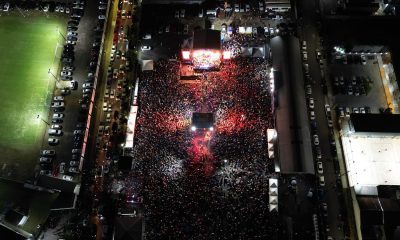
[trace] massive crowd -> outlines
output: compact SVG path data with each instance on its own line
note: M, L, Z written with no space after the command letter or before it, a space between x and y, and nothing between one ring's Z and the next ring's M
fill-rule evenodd
M155 63L155 71L143 72L141 77L139 101L140 107L136 129L133 172L140 173L142 181L139 188L131 189L143 196L146 226L146 239L200 239L266 239L276 233L276 220L269 212L268 203L268 179L273 173L272 161L268 159L266 138L266 130L274 127L266 63L263 59L237 57L221 66L220 72L204 72L199 82L182 84L179 80L179 63L165 60ZM215 118L214 131L198 131L194 132L190 130L191 114L196 111L214 113Z

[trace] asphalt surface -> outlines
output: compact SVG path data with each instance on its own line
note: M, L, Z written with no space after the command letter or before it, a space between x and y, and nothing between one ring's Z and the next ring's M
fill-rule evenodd
M303 40L307 41L307 52L308 58L307 62L309 65L310 75L314 83L312 86L312 96L315 101L315 106L314 111L316 116L316 120L318 128L318 133L321 150L322 151L323 175L325 178L325 187L318 187L325 192L324 196L320 199L320 203L327 202L328 210L328 214L326 224L320 224L321 233L326 237L329 236L334 237L334 239L344 239L343 223L338 216L345 207L341 203L341 193L339 189L336 185L336 180L337 174L335 173L334 162L334 157L331 153L330 139L329 134L330 132L325 112L325 105L327 102L327 97L323 94L321 86L321 70L316 58L316 49L322 50L320 43L320 39L318 35L318 30L315 24L318 18L316 14L316 1L303 1L300 5L300 11L302 18L302 30L301 35ZM326 60L323 65L326 66Z

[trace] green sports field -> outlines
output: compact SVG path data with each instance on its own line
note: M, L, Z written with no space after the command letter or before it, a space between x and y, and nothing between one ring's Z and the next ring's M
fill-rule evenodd
M20 15L16 16L0 16L0 154L0 176L18 180L22 180L32 176L34 168L37 163L39 151L43 141L48 141L44 138L44 133L47 126L40 118L47 120L51 98L55 83L54 78L48 73L49 67L54 74L57 72L63 39L58 29L64 34L66 29L66 22L64 18L29 17L25 18Z

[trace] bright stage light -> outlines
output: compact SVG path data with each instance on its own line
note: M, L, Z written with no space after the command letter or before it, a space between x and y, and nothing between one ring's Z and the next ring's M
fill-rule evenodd
M192 52L192 57L193 63L196 68L204 68L202 69L209 68L217 67L220 65L221 59L221 52L218 50L196 50Z
M214 128L212 127L209 128L210 131L214 131Z
M223 54L223 58L224 60L228 60L231 59L231 52L229 51L224 51Z
M185 60L189 60L190 58L190 51L182 51L182 58Z
M196 127L194 126L192 126L191 129L192 131L196 131Z

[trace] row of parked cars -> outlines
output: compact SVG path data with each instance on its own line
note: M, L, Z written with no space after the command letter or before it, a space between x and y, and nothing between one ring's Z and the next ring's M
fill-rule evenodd
M336 63L345 64L343 65L352 64L359 64L366 65L367 62L367 56L363 54L336 54L334 59ZM368 56L368 58L374 59L375 58L372 54L371 56Z
M338 94L338 93L342 94L358 96L363 95L367 95L367 91L366 91L365 87L368 82L367 78L363 76L357 76L345 77L342 75L338 76L334 76L333 81L333 86L334 94Z

